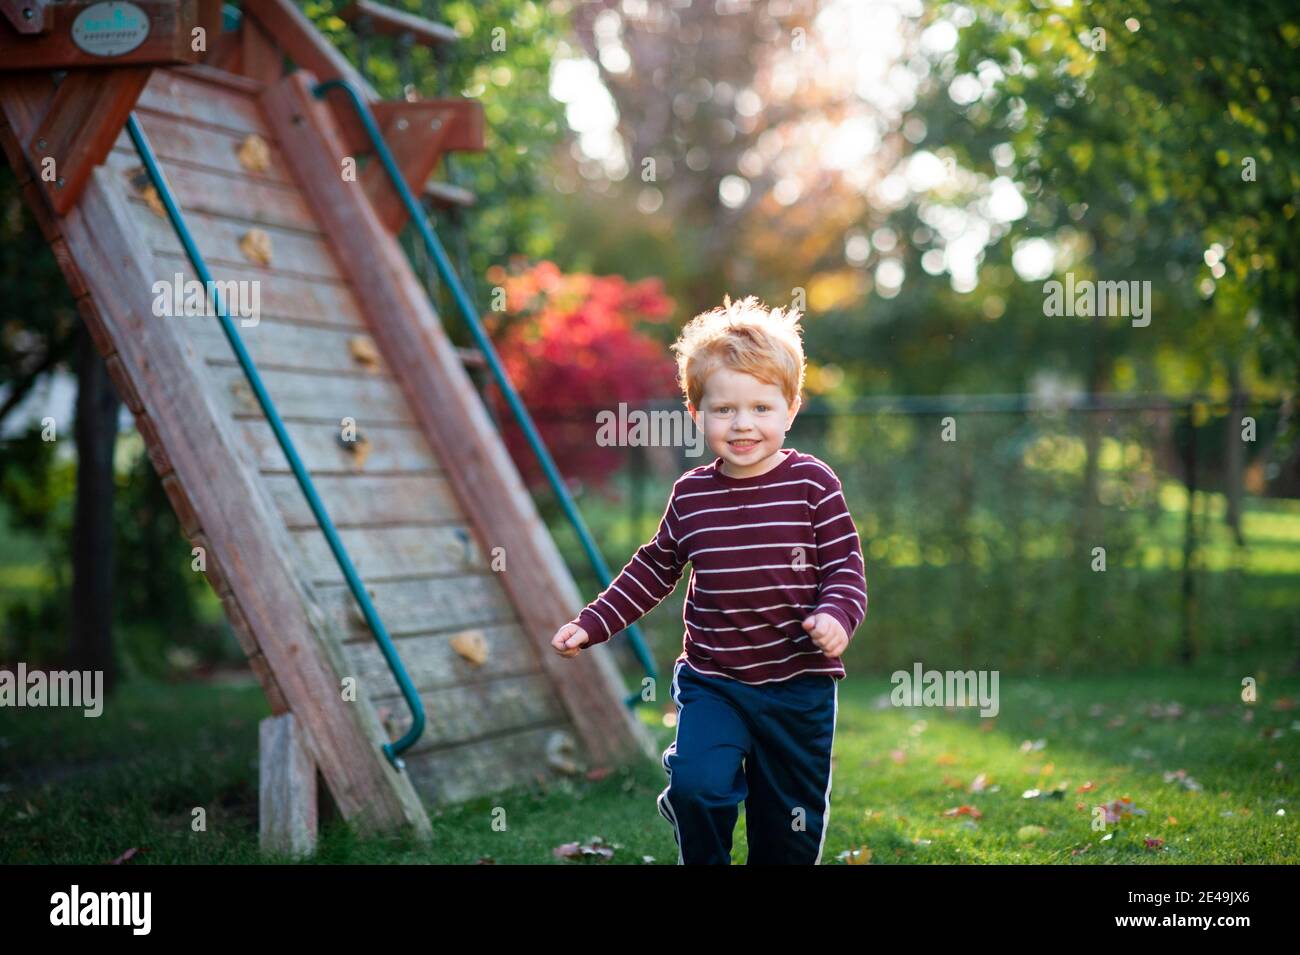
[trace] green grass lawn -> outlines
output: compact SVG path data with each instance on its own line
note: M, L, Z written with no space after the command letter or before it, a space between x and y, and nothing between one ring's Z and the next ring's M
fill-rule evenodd
M1002 674L1000 714L990 721L971 711L891 708L888 675L853 672L841 685L830 824L822 862L835 865L848 850L869 849L871 863L1300 863L1296 772L1300 764L1300 679L1205 666L1192 674L1161 672L1118 677L1022 678ZM256 685L146 684L124 686L99 719L86 719L77 711L21 709L0 710L0 862L104 863L135 847L133 863L272 862L257 851L257 723L268 711ZM597 838L616 848L611 863L675 863L678 854L671 829L654 807L666 779L661 766L649 762L593 781L563 779L549 787L516 790L431 813L435 842L425 847L405 838L360 839L336 819L323 824L318 861L356 863L565 863L554 859L553 847ZM665 705L640 711L664 748L673 737ZM1103 832L1092 829L1093 808L1105 804L1130 809ZM1240 702L1240 678L1248 674L1259 680L1259 703ZM736 832L733 862L746 859L743 809ZM194 807L206 810L206 832L191 830ZM505 808L506 831L493 829L495 807Z

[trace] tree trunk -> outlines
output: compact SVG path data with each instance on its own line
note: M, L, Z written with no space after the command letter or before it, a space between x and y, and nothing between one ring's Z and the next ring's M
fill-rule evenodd
M1090 575L1092 548L1105 545L1103 538L1104 529L1099 496L1100 470L1100 450L1105 428L1113 424L1113 418L1094 408L1100 405L1107 390L1109 379L1101 315L1090 319L1089 340L1089 359L1086 388L1086 399L1090 408L1083 413L1083 436L1086 454L1081 494L1077 537L1068 547L1071 574L1076 582L1070 623L1073 643L1076 653L1086 655L1094 637L1091 626L1096 616L1089 612L1090 596L1094 589Z
M1241 434L1243 413L1245 409L1245 395L1242 389L1240 363L1234 355L1228 359L1227 365L1231 392L1229 412L1225 436L1226 442L1226 481L1227 501L1225 521L1232 530L1237 547L1245 547L1245 542L1242 524L1243 480L1245 451Z
M1188 438L1185 450L1185 483L1188 490L1182 570L1182 643L1179 655L1180 662L1185 665L1191 664L1197 656L1197 602L1195 564L1197 557L1197 541L1195 517L1196 494L1198 489L1197 468L1197 432L1193 407L1189 406L1187 413Z
M70 668L103 671L105 693L111 692L116 682L112 634L112 601L114 522L113 517L114 482L113 459L120 402L114 390L104 362L83 325L78 335L76 364L78 379L75 432L78 459L73 537L72 612L69 661Z

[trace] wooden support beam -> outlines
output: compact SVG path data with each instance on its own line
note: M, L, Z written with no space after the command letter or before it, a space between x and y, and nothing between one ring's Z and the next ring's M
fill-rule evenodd
M451 98L414 101L383 101L372 103L370 107L382 131L397 123L405 121L413 134L429 131L440 131L432 124L441 122L446 137L441 151L485 151L485 123L483 106L479 101L462 98ZM412 188L418 190L418 185Z
M355 0L340 11L339 16L358 30L363 26L372 33L399 37L408 35L415 44L431 48L456 43L459 38L457 32L449 26L431 21L426 18L368 0Z
M658 754L647 731L623 703L624 687L609 654L593 653L564 661L548 645L557 626L582 608L581 597L534 503L457 354L398 243L383 226L361 188L340 178L339 165L347 147L330 110L310 94L316 78L298 71L267 90L260 100L275 134L364 309L376 344L403 391L420 427L439 460L446 463L447 478L464 514L471 520L481 554L503 547L510 563L499 575L529 640L529 647L571 718L591 759L598 765L618 765L637 755L652 759Z
M466 99L374 103L371 108L380 129L409 188L418 200L434 170L444 154L453 150L484 149L482 104ZM381 163L372 162L361 176L362 185L386 228L395 233L402 229L409 216Z
M429 109L425 103L375 103L375 118L409 189L417 196L443 154L454 127L455 113L452 109L434 107ZM395 233L399 232L408 218L408 213L382 163L373 160L362 173L361 182L364 190L386 228ZM387 110L382 114L378 111L380 107L420 107L413 109Z
M56 214L63 215L77 202L94 168L102 163L120 135L128 117L152 72L152 67L138 66L104 70L79 70L69 73L58 87L41 123L29 142L27 152L37 181Z
M16 32L25 35L37 35L48 31L49 27L46 20L46 10L53 0L0 0L0 15L4 16Z
M124 3L113 6L112 21L103 21L93 10L85 19L81 16L96 5L94 0L66 0L40 7L42 30L26 33L0 23L0 71L35 69L68 69L149 64L156 66L199 62L205 54L193 49L191 30L200 25L199 0L132 0L131 10ZM38 11L30 4L18 4L18 16L24 7Z
M297 720L291 712L262 719L259 724L259 845L264 852L276 852L298 857L314 855L318 833L318 813L317 768L306 746Z
M297 66L312 73L321 80L342 79L351 84L366 101L378 101L378 94L359 71L316 29L308 17L290 0L243 0L242 11L246 18L256 22ZM350 156L363 155L370 151L368 138L363 125L339 93L335 107L337 121L344 131L351 146Z
M263 83L269 85L279 81L283 75L283 54L279 47L263 27L254 19L250 17L243 20L239 32L242 53L241 66L242 74Z

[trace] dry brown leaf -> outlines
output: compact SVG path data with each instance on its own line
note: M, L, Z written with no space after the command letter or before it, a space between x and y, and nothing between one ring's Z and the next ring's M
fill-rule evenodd
M845 864L856 865L861 865L870 864L872 853L871 847L864 846L860 847L852 847L848 850L840 855Z

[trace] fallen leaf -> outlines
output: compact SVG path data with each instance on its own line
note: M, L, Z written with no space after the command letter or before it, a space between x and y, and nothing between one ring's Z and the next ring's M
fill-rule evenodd
M855 865L861 865L870 863L872 853L869 847L864 846L860 847L853 847L840 853L837 858L846 864Z
M611 859L614 853L614 848L606 845L601 837L593 836L588 845L582 845L576 842L564 844L553 849L553 853L556 857L565 859L584 858Z
M943 811L942 815L951 817L967 815L974 819L978 819L982 818L982 814L977 808L965 804Z
M1163 774L1163 778L1166 783L1177 782L1181 784L1184 788L1193 791L1200 791L1204 788L1194 778L1188 775L1185 769L1180 769L1176 771L1168 771Z

